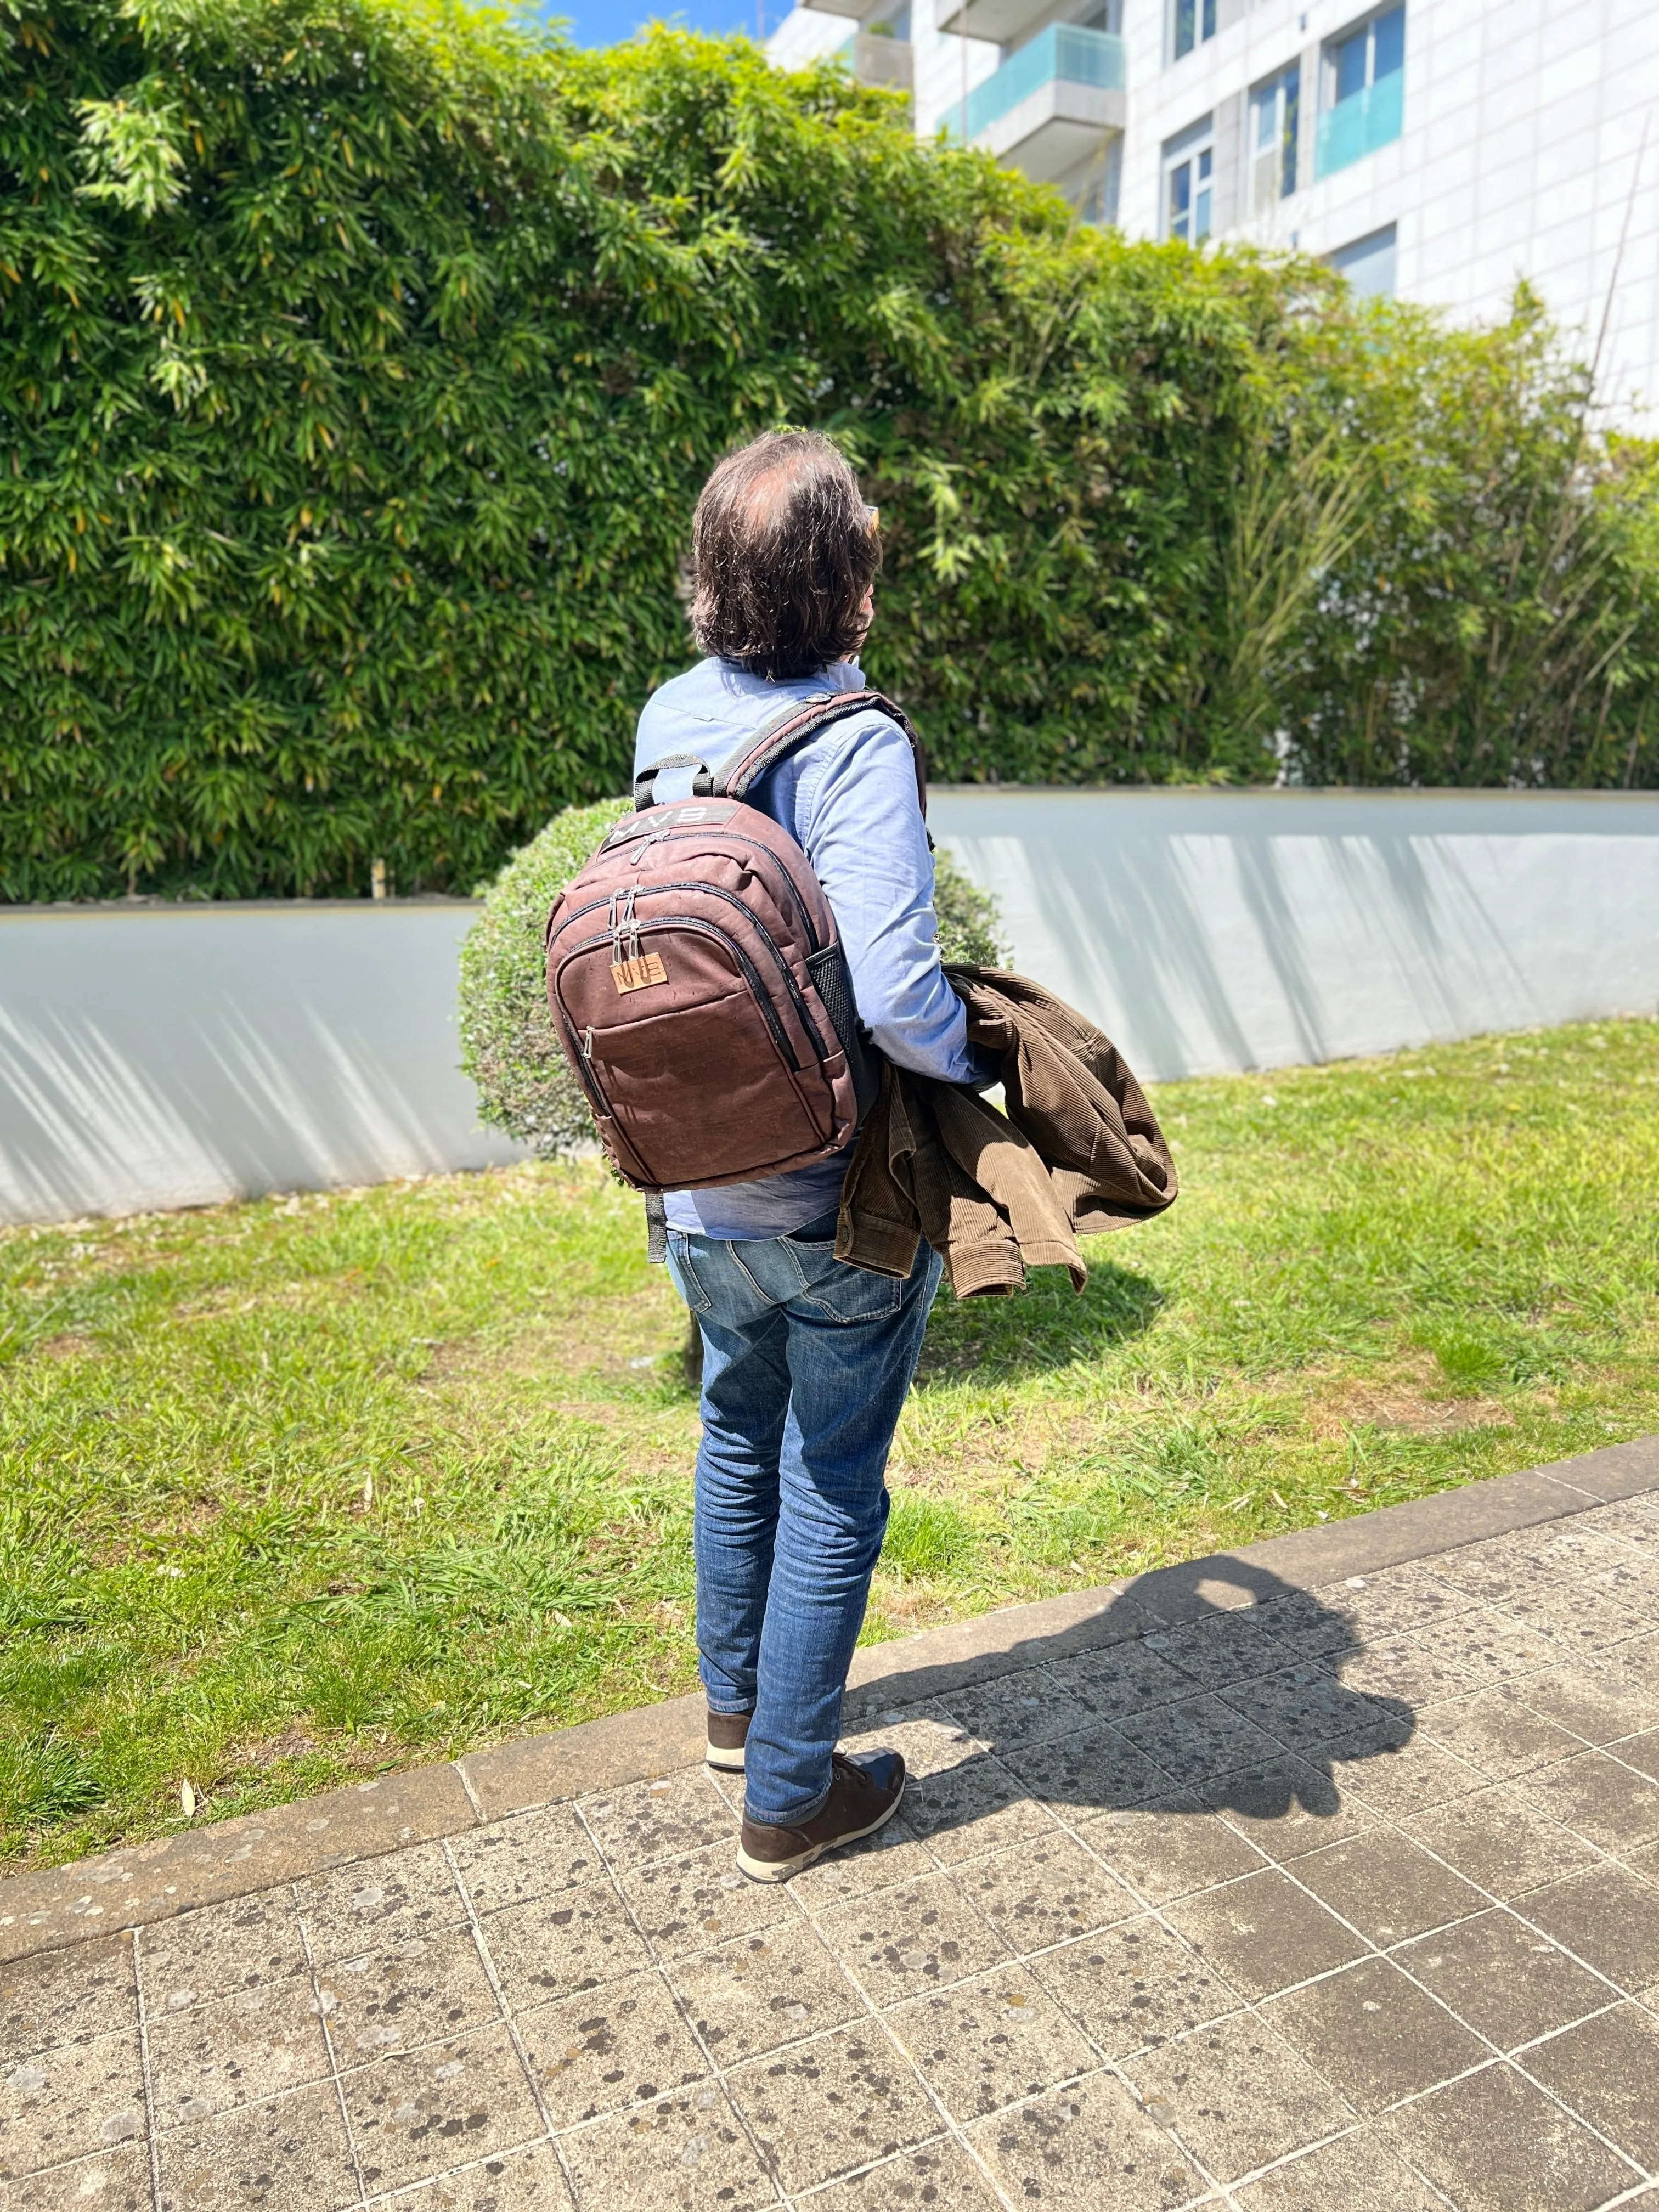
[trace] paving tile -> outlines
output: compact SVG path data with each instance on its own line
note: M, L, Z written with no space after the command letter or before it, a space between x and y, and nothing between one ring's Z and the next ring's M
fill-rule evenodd
M1389 1961L1369 1958L1268 2002L1262 2008L1266 2018L1359 2111L1370 2115L1480 2063L1489 2055L1478 2039Z
M339 2065L344 2068L371 2062L389 2051L409 2048L491 2022L499 2016L499 2008L470 1929L463 1928L404 1942L356 1960L337 1961L318 1972L319 2000Z
M1364 1942L1278 1869L1270 1869L1167 1908L1168 1919L1211 1966L1248 1997L1261 1998L1352 1960L1367 1950Z
M1070 1818L1136 1803L1169 1792L1170 1778L1109 1723L1099 1722L1063 1741L1018 1749L1009 1753L1005 1762L1035 1797L1054 1805Z
M137 2142L12 2183L0 2176L0 2212L154 2212L149 2145Z
M1121 1728L1125 1738L1177 1784L1198 1784L1210 1777L1273 1757L1281 1747L1278 1740L1244 1719L1218 1696L1207 1693L1127 1719Z
M1607 1984L1510 1912L1496 1909L1403 1946L1393 1954L1401 1968L1425 1985L1473 2029L1507 2052L1612 2003L1615 1994Z
M1305 1856L1296 1863L1295 1877L1370 1940L1382 1948L1480 1911L1486 1902L1479 1891L1402 1833L1388 1828Z
M721 2088L707 2083L631 2112L620 2113L561 2136L560 2146L574 2178L580 2212L775 2212L777 2198L774 2185Z
M735 1846L736 1824L732 1812L713 1787L704 1769L700 1765L668 1777L629 1785L618 1790L580 1801L582 1817L613 1871L626 1871L659 1857L678 1855L722 1840Z
M975 2119L1077 2075L1093 2072L1097 2060L1085 2039L1026 1966L999 1966L994 1972L895 2007L885 2016L891 2032L957 2119Z
M1320 1665L1310 1663L1284 1668L1218 1692L1231 1707L1243 1714L1278 1742L1294 1751L1311 1752L1404 1713L1404 1707L1393 1713L1358 1690L1340 1680Z
M850 1755L886 1747L898 1751L905 1759L908 1774L913 1778L943 1773L980 1754L977 1742L943 1705L926 1705L896 1709L877 1715L870 1725L844 1737L841 1748Z
M453 1839L449 1847L466 1893L478 1913L489 1912L510 1904L525 1902L593 1878L604 1870L597 1846L572 1806L564 1804L490 1823Z
M337 2097L331 2084L319 2084L268 2102L221 2114L159 2138L159 2212L334 2212L359 2202L358 2185Z
M1145 1908L1083 1845L1060 1830L960 1868L956 1875L957 1887L1016 1954L1024 1955L1114 1923L1139 1916Z
M1327 2136L1352 2123L1353 2108L1258 2015L1243 2010L1126 2063L1123 2071L1149 2117L1177 2136L1217 2179L1230 2181Z
M432 2183L415 2185L410 2191L388 2201L400 2212L572 2212L574 2202L554 2147L544 2141L447 2172Z
M937 1863L931 1850L908 1831L902 1813L873 1836L834 1852L792 1879L787 1888L789 1898L814 1912L835 1901L872 1893L935 1870Z
M1235 2201L1241 2212L1445 2212L1445 2201L1413 2174L1370 2130L1358 2130L1301 2156L1237 2190Z
M9 1962L0 1967L0 2067L63 2044L138 2026L132 1937L124 1934Z
M1309 1851L1374 1828L1379 1817L1361 1800L1342 1790L1329 1768L1286 1753L1208 1781L1198 1794L1230 1828L1275 1863L1287 1863Z
M738 1939L676 1962L669 1971L671 1983L679 1996L699 2038L721 2068L845 2021L862 2011L855 1991L811 1926L799 1921Z
M999 2201L989 2181L968 2153L951 2139L943 2138L834 2185L803 2201L811 2212L999 2212Z
M1610 1755L1651 1780L1659 1780L1659 1729L1650 1729L1642 1733L1618 1740L1608 1747Z
M1559 1823L1544 1818L1510 1790L1494 1787L1458 1798L1403 1821L1403 1831L1470 1880L1505 1901L1597 1861L1595 1850Z
M1026 1966L1009 1966L946 1990L936 1991L895 2008L885 2015L887 2025L954 2117L962 2121L975 2118L1096 2068L1097 2058L1086 2040Z
M1398 1567L1382 1570L1345 1585L1345 1605L1368 1641L1393 1634L1413 1632L1474 1609L1478 1602L1434 1571L1433 1562L1414 1562Z
M106 2149L147 2133L139 2043L136 2030L125 2030L66 2045L20 2062L0 2074L0 2173L12 2179L56 2163Z
M1112 2061L1203 2024L1237 2007L1238 1992L1195 1951L1151 1915L1062 1947L1032 1963L1037 1978L1092 2039L1105 2057Z
M1472 1697L1419 1711L1418 1722L1422 1733L1493 1780L1506 1780L1580 1753L1584 1747L1577 1737L1531 1710L1516 1691L1507 1688L1481 1692Z
M1061 1692L1101 1721L1113 1722L1191 1695L1191 1678L1139 1639L1107 1651L1049 1663L1048 1671Z
M1156 1905L1212 1887L1257 1868L1262 1862L1255 1848L1207 1808L1196 1793L1177 1793L1145 1806L1109 1811L1088 1826L1089 1848L1143 1898Z
M1314 1591L1291 1591L1284 1596L1268 1599L1245 1616L1263 1639L1277 1648L1291 1647L1307 1656L1319 1650L1333 1656L1358 1649L1367 1641L1358 1607L1360 1591L1366 1587L1362 1577L1358 1589L1346 1583Z
M1651 1625L1652 1607L1644 1597L1599 1589L1582 1583L1570 1587L1558 1586L1544 1593L1527 1609L1526 1620L1547 1633L1569 1664L1575 1659L1594 1665L1603 1652L1643 1633Z
M1329 1747L1337 1786L1344 1794L1351 1792L1369 1809L1389 1819L1401 1819L1486 1786L1487 1777L1435 1744L1419 1739L1401 1742L1395 1733L1382 1728Z
M795 1908L784 1886L750 1881L736 1869L729 1843L721 1842L696 1851L657 1861L620 1877L618 1887L646 1938L658 1955L667 1960L793 1917Z
M817 1923L829 1945L879 2008L925 1990L963 1979L1006 1959L1008 1948L948 1875L939 1873L829 1908L818 1913Z
M1525 1916L1567 1949L1625 1990L1634 1993L1659 1980L1659 1890L1623 1867L1606 1863L1528 1894L1520 1906Z
M1659 1694L1659 1632L1620 1644L1617 1655L1617 1667L1622 1674L1639 1682L1645 1690Z
M1203 2177L1180 2150L1137 2106L1123 2085L1111 2075L1094 2075L1083 2082L978 2123L969 2131L969 2138L1014 2203L1041 2201L1047 2212L1158 2212L1185 2204L1205 2193Z
M329 2054L310 1978L289 1978L200 2002L191 2008L152 2020L148 2032L156 2126L163 2130L270 2097L328 2076Z
M1544 1667L1561 1663L1565 1650L1534 1615L1523 1621L1506 1617L1495 1609L1486 1609L1419 1632L1419 1646L1467 1669L1477 1681L1491 1683L1528 1676Z
M907 1828L927 1844L935 1857L950 1865L1022 1840L1057 1832L1053 1814L1030 1796L1024 1783L998 1759L982 1755L940 1772L915 1778L908 1782L902 1802Z
M1531 1680L1525 1685L1524 1699L1529 1707L1589 1743L1597 1745L1659 1725L1659 1696L1621 1667L1611 1666L1596 1671L1564 1668Z
M1501 2063L1431 2094L1381 2124L1392 2142L1464 2212L1588 2212L1641 2178L1535 2087Z
M939 1700L939 1706L980 1744L1002 1751L1023 1743L1038 1742L1073 1730L1091 1717L1091 1709L1060 1692L1045 1668L1035 1668L951 1692Z
M783 2188L792 2194L923 2141L938 2132L939 2117L908 2062L879 2023L865 2020L736 2069L726 2078L728 2093Z
M562 2128L623 2106L647 2100L667 2090L680 2089L707 2076L710 2069L661 1974L651 1969L530 2010L517 2021L526 2060L555 2129Z
M441 1844L434 1843L338 1869L296 1885L299 1905L314 1962L324 1965L337 1958L359 1956L373 1947L425 1936L465 1923L465 1905Z
M1528 2051L1522 2061L1526 2072L1553 2093L1649 2172L1659 2171L1659 2021L1649 2011L1626 2003L1572 2027Z
M1659 1839L1659 1784L1637 1773L1601 1751L1587 1751L1572 1759L1528 1776L1516 1787L1528 1802L1603 1848L1618 1851Z
M210 1905L142 1930L138 1938L139 1968L149 2013L180 2008L204 1997L308 1972L304 1942L290 1893L286 1889Z
M509 1906L479 1921L480 1932L510 2007L514 2008L599 1984L649 1963L650 1953L611 1881L601 1878L520 1905Z
M341 2087L368 2193L389 2190L447 2166L482 2158L531 2141L546 2132L506 2025L500 2025L408 2052L398 2052L342 2077Z
M1275 1664L1270 1640L1261 1633L1255 1607L1243 1611L1213 1615L1175 1629L1158 1632L1145 1639L1144 1647L1175 1666L1189 1681L1207 1689L1218 1690L1247 1676L1259 1676Z
M1341 1678L1349 1688L1401 1701L1414 1709L1472 1692L1476 1687L1476 1678L1467 1667L1454 1662L1437 1651L1424 1649L1411 1636L1384 1639L1369 1645L1346 1662Z
M1432 1565L1438 1578L1486 1604L1501 1601L1515 1590L1531 1584L1536 1571L1536 1547L1528 1544L1520 1531L1462 1547L1437 1557Z

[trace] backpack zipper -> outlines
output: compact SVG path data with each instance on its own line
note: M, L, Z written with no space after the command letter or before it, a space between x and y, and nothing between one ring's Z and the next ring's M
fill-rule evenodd
M672 892L716 896L744 912L770 951L811 1046L820 1063L828 1057L823 1040L787 960L765 926L746 908L737 895L716 886L698 883L668 882L640 887L653 894ZM563 927L589 913L605 908L608 917L607 934L616 937L617 900L622 894L611 893L607 898L592 900L564 917ZM673 918L677 925L714 928L714 925L700 925L689 917ZM755 976L755 986L770 1017L769 1002L765 1001ZM641 924L632 921L631 907L629 918L636 938ZM744 957L733 940L726 939L740 958ZM714 933L724 937L726 933L716 930Z
M666 928L687 928L712 938L724 945L749 987L781 1056L792 1073L801 1073L800 1062L763 987L760 974L739 944L726 932L698 918L682 915L660 917L641 926L643 933ZM589 938L575 945L561 959L558 979L561 985L565 967L581 953L611 943L609 931ZM684 887L701 892L704 885Z

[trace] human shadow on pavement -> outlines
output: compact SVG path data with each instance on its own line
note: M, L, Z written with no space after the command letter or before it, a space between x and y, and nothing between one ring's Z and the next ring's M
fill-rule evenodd
M849 1737L897 1742L913 1768L903 1814L908 1829L928 1838L988 1820L1024 1796L1064 1808L1236 1813L1251 1823L1334 1820L1341 1808L1344 1770L1363 1794L1366 1765L1397 1755L1416 1732L1408 1703L1345 1684L1342 1673L1365 1649L1358 1617L1243 1558L1222 1555L1159 1570L1116 1592L1097 1613L1052 1635L1018 1641L1002 1652L893 1674L848 1694L846 1728Z

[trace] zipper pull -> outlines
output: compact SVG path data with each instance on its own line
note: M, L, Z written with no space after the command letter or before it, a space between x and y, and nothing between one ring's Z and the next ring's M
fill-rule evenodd
M585 1060L591 1062L592 1058L593 1042L593 1030L591 1024L586 1028L583 1036L581 1047L582 1055Z

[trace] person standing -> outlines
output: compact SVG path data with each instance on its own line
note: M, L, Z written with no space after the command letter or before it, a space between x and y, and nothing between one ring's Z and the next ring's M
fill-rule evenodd
M852 1267L835 1259L836 1217L851 1143L836 1154L765 1180L665 1194L668 1268L702 1334L702 1434L695 1480L696 1631L711 1765L745 1773L738 1866L755 1880L784 1880L830 1849L876 1832L896 1812L906 1779L902 1756L890 1748L851 1757L836 1751L843 1692L887 1519L885 1466L942 1269L925 1241L905 1281ZM723 760L788 702L866 687L856 658L872 624L879 525L844 456L823 435L788 430L762 436L721 461L702 491L693 527L691 623L703 659L653 695L638 723L636 775L678 756ZM909 740L893 719L874 708L830 724L769 770L746 795L802 846L826 894L846 952L859 1016L880 1051L898 1066L945 1082L984 1085L996 1067L967 1041L965 1012L941 970L933 907L933 872Z

